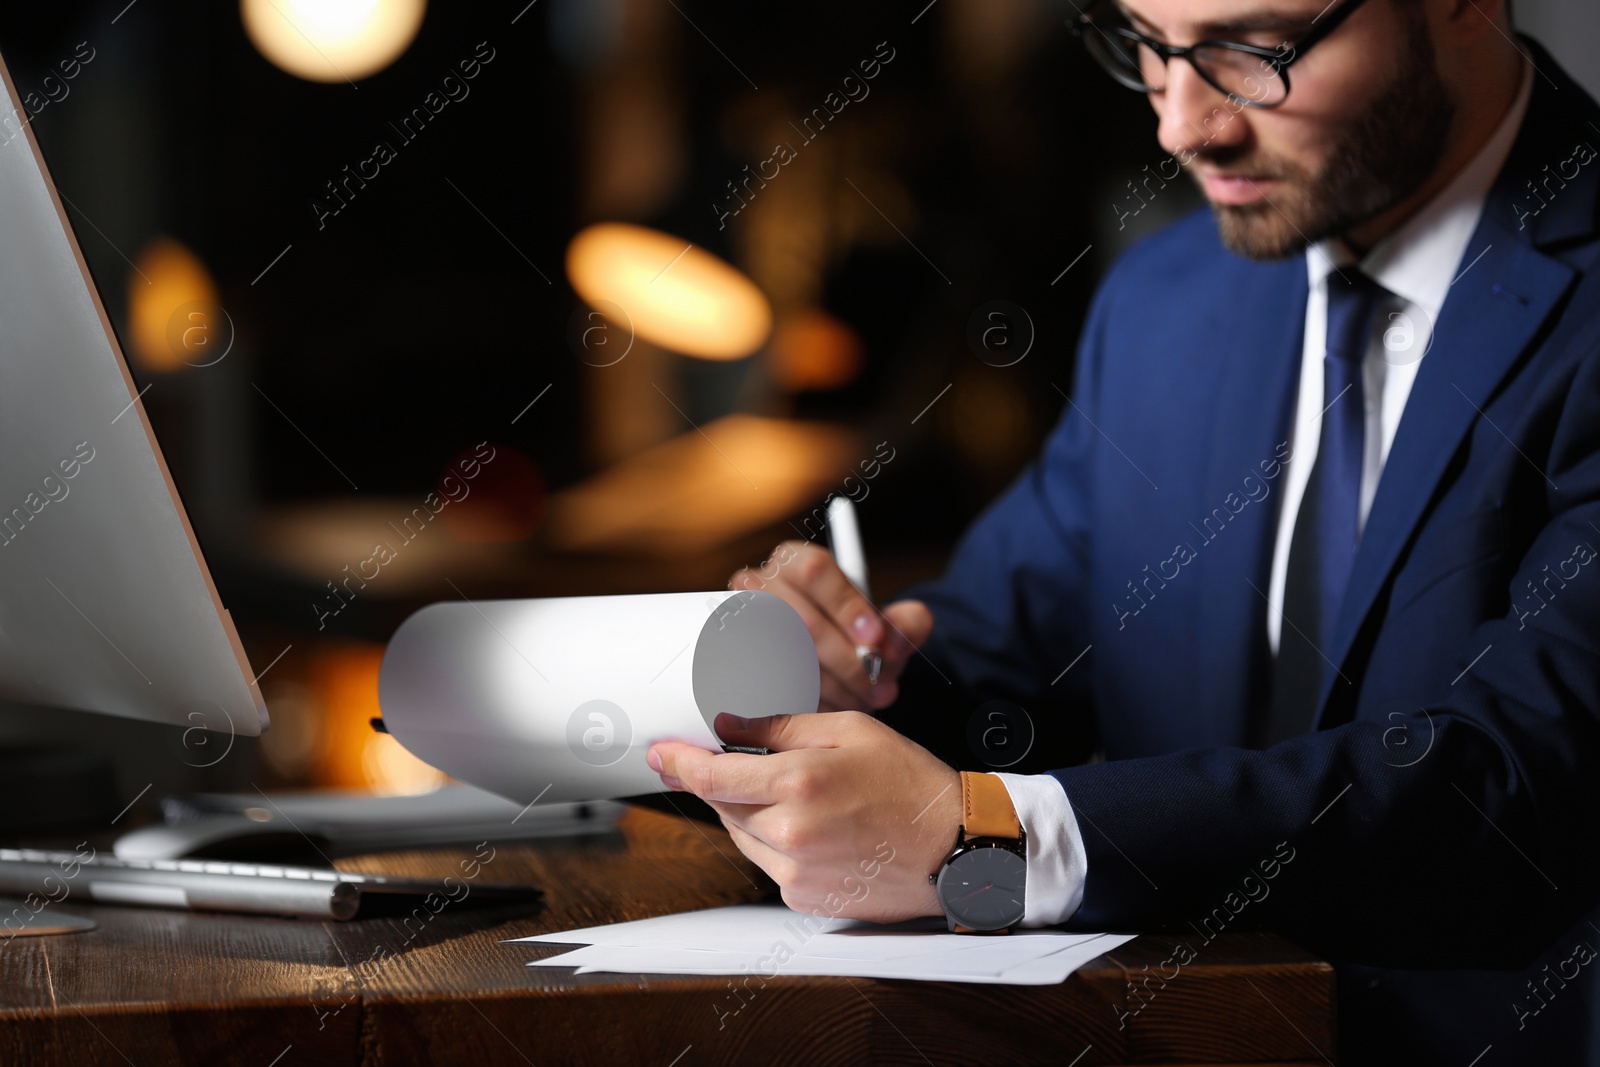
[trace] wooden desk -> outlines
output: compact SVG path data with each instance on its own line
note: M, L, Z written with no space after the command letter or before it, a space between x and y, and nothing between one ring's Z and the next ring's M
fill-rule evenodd
M1012 987L805 977L771 979L733 1016L727 978L591 975L523 967L524 961L558 951L547 946L499 944L502 939L761 898L769 886L720 831L671 816L633 809L615 836L498 847L479 878L537 883L548 891L546 908L446 906L425 923L376 918L341 924L133 908L60 906L98 919L93 933L0 942L0 1065L105 1064L288 1067L305 1065L622 1064L687 1067L706 1064L1320 1064L1335 1056L1332 968L1270 934L1225 934L1208 945L1193 937L1199 956L1119 1029L1129 977L1168 958L1178 938L1146 935L1096 960L1056 987ZM455 872L468 851L429 851L341 861L349 869L443 876Z

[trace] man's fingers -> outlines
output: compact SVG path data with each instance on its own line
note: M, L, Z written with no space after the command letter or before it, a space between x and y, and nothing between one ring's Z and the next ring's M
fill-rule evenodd
M819 710L828 712L844 710L865 710L869 705L865 695L852 689L841 682L825 665L821 672L821 682L819 698Z
M898 667L904 664L931 635L934 623L933 613L922 602L914 600L902 600L888 605L884 611L888 634L883 646L886 666Z
M870 716L853 710L826 714L777 715L768 717L747 719L725 713L719 713L714 724L715 733L729 743L749 747L764 747L779 751L812 748L833 748L877 724ZM751 758L764 759L770 758L757 756ZM758 804L771 801L753 801Z
M798 614L810 633L816 646L819 663L838 680L839 684L853 694L845 706L867 706L869 688L865 670L855 652L855 645L832 618L808 596L804 590L790 582L778 579L767 584L767 590L783 598ZM759 579L749 577L749 572L740 572L735 577L746 583Z
M783 568L793 575L792 580L806 590L853 644L875 645L882 641L884 628L875 608L847 578L831 554L814 544L805 544L796 548L794 559Z
M750 590L757 591L766 590L768 583L754 568L746 567L736 572L729 580L729 589L736 591Z
M647 755L648 764L660 774L677 780L682 788L709 802L764 805L775 802L771 779L778 770L764 756L740 753L712 753L696 746L678 742L659 742L651 747Z
M876 644L883 640L885 629L874 607L845 576L832 555L816 544L790 541L780 545L772 558L778 563L774 579L787 581L805 594L852 644ZM772 570L768 565L763 573Z
M758 866L781 887L793 884L799 873L799 865L794 859L775 849L759 838L724 817L724 825L734 843L744 855Z
M819 710L829 711L852 710L876 712L892 704L898 696L898 682L891 678L880 679L878 684L867 688L862 692L844 684L824 668L822 674Z
M750 858L756 859L755 852L744 848L744 839L753 840L773 855L794 861L826 839L827 831L802 818L798 818L793 807L786 805L758 806L717 803L712 805L735 840ZM762 863L763 869L773 872L771 868ZM779 879L781 884L788 885L789 881Z
M814 640L823 674L823 689L818 707L875 710L888 706L898 693L894 682L902 666L932 629L932 613L917 600L894 603L882 616L845 577L831 556L815 544L791 541L779 545L762 567L741 569L730 578L729 587L736 590L766 590L784 599L800 616ZM875 646L883 653L883 672L877 685L872 685L857 650L860 646Z
M824 623L820 634L813 632L819 663L836 678L839 684L853 693L855 702L862 707L866 704L871 687L865 668L856 652L856 646L835 626L830 623Z

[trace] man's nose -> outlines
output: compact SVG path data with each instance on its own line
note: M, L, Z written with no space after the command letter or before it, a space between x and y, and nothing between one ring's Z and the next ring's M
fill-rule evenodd
M1202 154L1210 150L1238 145L1248 137L1248 119L1243 116L1244 106L1212 86L1186 60L1174 59L1167 63L1164 90L1151 96L1159 118L1158 139L1163 149L1175 156Z

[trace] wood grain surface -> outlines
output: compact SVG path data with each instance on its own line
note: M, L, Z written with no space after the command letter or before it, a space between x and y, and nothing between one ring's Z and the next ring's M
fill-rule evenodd
M785 976L731 990L732 978L590 974L525 966L526 961L563 952L556 946L500 943L506 939L771 897L772 886L719 829L679 817L633 808L612 834L565 840L395 853L339 860L341 869L535 884L546 890L544 904L482 904L471 897L400 915L333 923L110 906L51 905L98 921L92 933L0 941L0 1065L104 1064L287 1067L302 1065L574 1065L861 1064L1335 1064L1332 968L1271 934L1227 933L1215 940L1147 934L1090 963L1059 986L1014 987ZM1195 960L1163 984L1159 976L1180 941L1190 944ZM1130 1014L1129 980L1147 987L1138 1012Z

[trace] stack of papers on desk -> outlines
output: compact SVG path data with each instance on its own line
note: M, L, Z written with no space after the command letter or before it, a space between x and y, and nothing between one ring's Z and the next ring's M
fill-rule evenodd
M518 939L522 942L586 946L564 954L530 962L533 967L577 967L577 973L596 972L716 975L734 974L839 976L1032 985L1059 984L1078 967L1134 938L1134 934L1069 933L1057 930L1027 930L999 937L950 934L942 918L887 925L842 918L821 919L791 910L779 902L725 907Z

